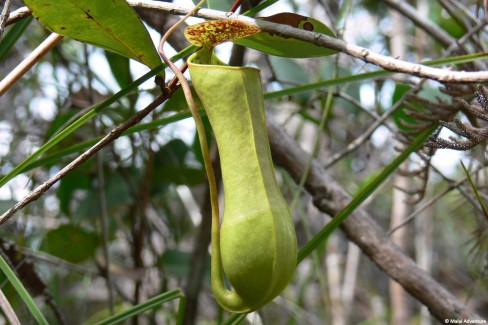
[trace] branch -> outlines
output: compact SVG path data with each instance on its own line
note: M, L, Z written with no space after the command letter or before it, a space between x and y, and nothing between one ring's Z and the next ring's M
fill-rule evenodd
M6 26L10 25L30 15L32 13L31 12L29 8L25 6L26 7L22 7L10 13L5 23L5 27Z
M389 276L400 284L414 297L429 308L431 314L443 323L445 319L462 319L481 320L482 318L471 311L426 272L418 267L413 260L404 254L391 240L365 210L359 208L342 223L341 227L350 240L360 247L363 252ZM309 175L305 184L307 190L313 198L314 203L318 209L327 214L333 216L346 206L351 199L350 195L327 173L321 168L318 162L314 160L309 171ZM268 119L268 133L274 161L285 168L295 180L299 182L307 165L308 155L299 147L295 141L270 119Z
M257 27L264 31L309 42L323 47L330 48L360 59L366 62L374 64L384 69L389 71L405 73L423 78L433 79L445 83L475 83L488 81L488 71L478 71L474 72L458 71L429 67L424 65L412 63L375 53L365 48L322 34L294 28L290 26L270 22L239 15L229 15L223 12L207 9L200 9L195 16L207 19L228 19L237 20ZM167 12L180 15L186 13L191 9L175 5L171 3L142 0L128 0L127 2L134 7Z
M0 216L0 226L7 221L19 210L39 198L56 183L74 169L90 158L101 149L115 140L126 130L130 127L138 123L151 112L155 109L168 98L169 98L176 89L175 83L172 82L173 86L167 94L159 96L150 104L142 110L139 111L123 123L113 129L113 130L85 152L72 161L48 180L37 187L20 201Z
M57 44L63 39L63 36L55 33L52 33L35 49L17 66L7 75L4 79L0 80L0 97L26 73L47 53Z
M278 24L235 14L230 14L219 11L207 9L200 9L194 16L206 19L220 20L227 19L241 21L252 26L255 26L264 31L309 42L327 48L333 49L364 61L378 66L388 71L404 73L445 83L477 83L488 82L488 71L475 71L471 72L461 71L452 71L448 69L443 69L430 67L420 64L412 63L382 55L371 51L368 49L319 33L294 28L288 25ZM126 0L132 7L164 12L176 15L184 15L191 11L192 8L187 8L171 3L157 1L143 0ZM15 17L15 19L27 15L28 11L23 7L12 13L11 17ZM7 24L11 24L10 17Z
M4 32L4 28L6 25L6 23L10 14L10 12L11 0L5 0L4 3L3 8L0 14L0 39L1 41Z
M418 11L405 1L389 0L383 0L387 5L401 13L401 14L414 22L418 26L431 36L439 41L446 48L457 42L457 39L453 38L446 32L438 26L429 20L425 19L420 15Z

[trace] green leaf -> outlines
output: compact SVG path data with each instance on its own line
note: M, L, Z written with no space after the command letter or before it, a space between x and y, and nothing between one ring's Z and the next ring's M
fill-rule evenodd
M2 61L6 56L17 41L23 34L25 30L28 26L32 20L32 17L30 16L16 23L8 29L8 31L0 41L0 61Z
M48 29L65 36L106 49L138 61L153 69L159 65L161 61L148 32L132 8L123 0L102 1L84 0L77 1L71 0L25 0L24 2L32 11L35 18Z
M178 278L185 279L188 275L190 266L190 262L191 254L180 250L172 249L167 249L161 257L158 263L159 266L162 267L165 273Z
M154 180L160 183L167 183L193 185L202 183L205 179L205 173L203 169L190 166L185 162L189 149L187 145L180 139L174 139L169 142L160 149L156 155L155 160L155 168L153 175Z
M467 178L469 181L477 200L479 203L483 212L484 217L488 220L488 210L484 202L484 201L479 192L478 187L472 178L468 170L462 161L461 160L461 165L465 173Z
M302 65L300 65L294 60L289 58L279 57L270 57L269 59L274 72L277 78L284 86L284 88L289 87L289 85L303 84L307 84L310 82L310 78L309 74ZM298 100L302 102L308 102L312 95L312 91L308 91L295 95Z
M253 35L233 41L235 43L244 46L272 55L284 57L299 58L303 58L318 57L330 55L337 53L337 51L323 47L307 42L291 38L286 38L275 34L271 34L267 32L260 32ZM272 16L259 18L266 21L288 25L297 28L320 33L333 37L336 37L335 33L326 25L315 19L292 13L280 13Z
M100 240L97 235L79 227L67 223L66 225L62 225L55 229L49 231L44 238L41 245L41 250L45 251L53 255L73 263L79 263L93 256Z
M130 64L129 60L125 57L121 56L109 51L105 51L105 55L108 62L113 75L119 86L123 88L129 85L133 81L130 69Z
M189 112L188 105L182 88L178 88L173 94L163 105L163 112ZM193 87L191 87L192 95L194 100L197 107L202 107L201 102Z
M61 211L67 215L70 215L70 205L72 196L75 191L81 189L86 190L90 189L90 179L88 175L84 171L80 171L80 169L76 169L61 179L57 193L58 198L60 202L60 207Z
M252 17L253 16L262 11L268 7L274 4L280 0L265 0L263 1L254 7L244 13L243 15Z
M37 324L45 325L49 324L45 317L43 315L39 308L36 304L32 296L28 292L20 280L15 273L10 267L6 260L0 255L0 268L25 303L34 318L37 322Z
M234 0L207 0L201 7L201 8L205 8L227 12L230 8L234 2ZM193 2L196 6L198 4L200 0L193 0Z
M442 5L436 2L432 2L427 5L429 6L428 13L428 17L431 21L453 37L457 39L461 38L467 31L467 27L462 21L454 19L452 16L444 14Z
M132 307L122 312L118 313L95 324L96 325L105 325L122 324L126 320L137 315L141 314L146 311L150 310L164 303L172 300L179 299L178 306L178 311L176 316L175 325L181 325L183 320L183 314L186 303L185 296L180 288L178 288L171 291L168 291L152 298L148 299L143 302ZM93 324L89 322L85 324Z
M392 116L393 119L398 128L403 131L410 131L413 130L404 123L412 124L412 125L416 123L415 119L405 113L407 106L403 105L393 113ZM411 90L411 86L406 84L396 83L392 98L392 105L398 102L407 92ZM412 105L419 106L414 103L409 104ZM420 109L422 107L417 107Z
M105 190L107 210L109 214L113 214L119 211L126 211L128 205L132 204L134 200L133 196L132 196L126 180L118 173L114 173L106 176L106 186ZM80 203L74 214L74 220L86 220L89 218L94 218L100 216L100 206L98 203L98 195L96 187L92 185L92 187L85 198ZM133 176L134 180L138 180L140 176L136 170L129 170L130 174Z
M99 311L94 314L88 318L89 319L84 322L84 325L94 324L100 322L101 322L110 317L111 317L112 314L108 308ZM113 313L117 314L125 312L130 309L132 305L128 303L122 302L123 303L116 304L113 309Z

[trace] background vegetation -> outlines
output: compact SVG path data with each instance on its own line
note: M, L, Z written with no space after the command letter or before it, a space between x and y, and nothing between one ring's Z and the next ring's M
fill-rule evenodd
M297 60L267 56L255 51L226 44L217 49L222 57L234 65L255 65L262 71L271 138L284 138L283 131L306 152L303 157L311 177L319 177L318 170L351 195L367 192L367 200L354 211L368 214L405 253L470 310L488 318L488 216L485 209L487 176L483 127L487 118L476 114L475 106L487 109L485 88L467 84L445 85L404 74L387 73L345 54ZM220 310L210 293L208 254L210 222L209 196L202 159L192 120L180 92L176 93L125 134L56 183L40 199L26 206L0 228L0 250L50 323L76 324L104 319L111 314L148 301L151 297L180 288L186 293L185 322L202 324L228 321L231 316ZM106 134L152 102L162 92L152 79L136 87L134 81L148 71L144 66L101 49L65 38L0 98L0 169L3 177L88 110L131 84L135 87L36 160L0 189L0 206L3 213L90 147L98 137ZM478 71L486 70L486 15L482 1L348 1L280 0L261 15L291 11L318 19L332 28L340 39L411 63L446 58L441 67ZM255 324L428 324L436 322L426 308L394 282L367 257L372 255L350 241L338 230L299 264L293 282L276 301L243 321ZM271 140L283 192L292 209L300 248L327 224L341 202L335 199L325 203L317 198L319 192L281 156L293 157L292 146L284 149ZM7 26L0 44L0 76L5 76L50 33L29 16ZM439 139L456 138L450 142L431 138L429 147L409 157L393 177L385 179L377 191L367 190L373 180L421 131L445 120ZM136 9L157 44L162 34L179 18L170 14ZM134 323L174 323L178 301L171 301L130 320ZM3 275L1 288L22 324L36 323L28 308ZM178 53L188 45L180 29L170 37L167 53ZM475 148L464 152L442 149L435 151L431 147ZM12 1L11 12L24 5L19 1ZM248 10L260 1L243 1ZM230 8L231 1L219 9ZM174 1L189 6L190 2Z

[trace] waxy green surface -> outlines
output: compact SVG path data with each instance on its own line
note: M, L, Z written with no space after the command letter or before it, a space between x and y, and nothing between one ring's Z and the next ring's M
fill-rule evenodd
M243 67L231 67L223 64L207 50L201 50L189 58L189 69L193 85L205 109L215 135L221 160L222 175L224 186L224 211L221 229L212 229L212 287L215 298L223 308L233 312L247 312L260 308L281 293L293 276L297 260L297 243L291 214L278 186L271 156L265 122L263 91L258 69ZM233 290L227 289L224 282L223 272L232 285Z
M161 61L147 30L132 8L123 0L100 1L86 0L24 0L23 2L31 9L34 17L48 29L61 35L69 37L79 41L100 47L138 61L153 69L160 65ZM164 75L163 71L160 76Z

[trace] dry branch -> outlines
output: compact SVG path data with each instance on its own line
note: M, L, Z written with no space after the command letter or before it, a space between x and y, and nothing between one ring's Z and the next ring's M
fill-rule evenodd
M142 110L136 113L123 123L116 127L93 146L68 164L48 180L37 187L11 208L5 212L0 217L0 225L1 225L10 219L15 213L40 197L55 184L69 173L94 155L100 150L115 140L126 130L130 127L137 124L145 117L155 109L169 97L176 88L175 86L168 94L160 96Z
M419 64L412 63L375 53L366 48L351 44L339 39L333 38L322 34L294 28L289 26L238 15L229 15L223 12L207 9L200 9L195 16L207 19L229 19L238 20L260 28L265 31L302 40L339 51L362 60L366 62L374 64L384 69L389 71L405 73L423 78L431 79L446 83L459 82L475 83L488 81L488 71L476 71L472 72L460 71L453 71L446 69L434 68ZM167 12L174 14L185 14L191 9L175 5L171 3L142 0L137 1L133 0L126 1L134 7Z
M481 320L482 318L475 313L471 311L428 274L417 266L414 261L402 252L391 240L367 212L359 208L342 223L342 229L351 241L355 243L368 257L393 279L403 286L409 293L429 309L431 314L443 323L445 319L460 319ZM314 203L318 209L332 217L345 207L351 199L350 195L327 173L322 169L317 161L313 161L305 187L313 198ZM296 181L300 181L308 162L308 155L299 147L297 143L270 119L268 119L268 132L274 161L285 168Z
M412 63L382 55L365 48L322 34L294 28L290 26L279 24L234 14L230 15L224 12L207 9L200 9L194 16L207 19L228 19L241 21L251 25L259 27L261 30L284 36L302 40L327 48L333 49L364 61L378 66L388 71L404 73L420 77L439 81L445 83L475 83L488 82L488 71L454 71L447 69L436 68L427 66L420 64ZM126 0L132 7L146 9L178 15L185 15L192 9L166 2L143 0ZM23 7L12 13L11 17L17 19L28 14L25 7ZM8 24L12 23L10 19L6 23Z

